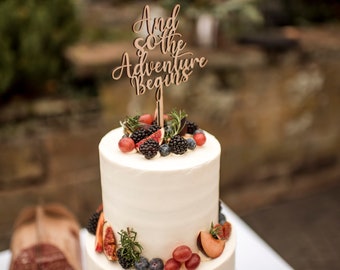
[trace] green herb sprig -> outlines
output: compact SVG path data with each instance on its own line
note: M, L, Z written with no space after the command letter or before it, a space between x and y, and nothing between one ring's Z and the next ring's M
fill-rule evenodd
M121 252L122 256L124 257L128 260L130 260L134 262L138 261L142 252L143 248L140 243L136 241L137 236L137 232L136 232L131 228L127 228L127 230L126 231L122 230L118 233L120 236L120 243L122 251Z
M179 134L184 126L182 122L188 115L185 112L185 111L173 109L169 114L169 119L166 124L165 131L165 141L167 141L169 140L176 135Z
M138 115L131 117L127 117L122 121L120 121L120 125L123 127L125 136L126 135L129 135L135 131L139 128L140 128L141 124L139 121L139 115Z

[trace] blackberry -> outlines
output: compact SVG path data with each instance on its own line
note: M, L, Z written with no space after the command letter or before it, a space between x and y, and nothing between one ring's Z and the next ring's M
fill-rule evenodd
M190 121L186 121L187 129L187 133L191 134L195 134L193 133L198 129L198 125L195 123Z
M99 217L101 213L102 212L97 212L93 213L90 217L88 221L88 223L86 229L87 227L88 232L95 235Z
M169 144L171 151L172 152L176 154L180 155L184 154L187 150L188 148L188 144L187 140L179 135L176 135L170 140Z
M137 270L149 270L149 261L144 257L140 256L139 260L137 262L136 261L134 265L136 269Z
M130 257L125 255L124 253L124 249L123 248L119 248L117 251L117 255L119 264L121 265L123 269L128 269L134 266L134 262L133 258Z
M149 270L163 270L164 268L164 264L162 260L163 259L158 258L154 258L150 260L149 265Z
M144 155L146 159L150 159L156 156L158 151L159 151L159 146L158 141L157 143L154 139L150 139L146 141L139 147L139 151Z
M158 130L162 128L158 125L156 124L154 124L150 126L147 130L148 135L150 135L157 131Z
M141 128L137 130L132 133L130 137L134 142L135 144L137 143L148 136L149 136L148 131L146 129L142 128Z

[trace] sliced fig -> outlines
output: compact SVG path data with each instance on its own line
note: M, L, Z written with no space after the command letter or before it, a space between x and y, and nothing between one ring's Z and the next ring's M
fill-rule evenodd
M150 139L153 139L160 144L162 143L164 136L164 128L162 128L158 130L146 138L145 138L138 142L135 146L138 150L140 146L145 142Z
M227 221L222 224L217 224L211 227L210 234L212 234L214 238L225 240L228 240L230 236L232 227L230 222L227 222Z
M96 230L95 241L95 251L99 253L103 252L103 231L104 219L104 215L102 211L99 217Z
M215 258L219 257L222 253L224 249L226 240L223 240L214 238L210 233L205 231L201 231L198 236L197 241L198 248L207 256L211 258Z
M227 221L223 223L222 227L223 233L223 238L221 239L228 240L231 234L232 226L230 222Z
M104 253L108 259L108 260L112 261L116 261L118 259L116 254L117 244L115 237L114 232L112 228L108 222L105 222L103 228L103 249Z

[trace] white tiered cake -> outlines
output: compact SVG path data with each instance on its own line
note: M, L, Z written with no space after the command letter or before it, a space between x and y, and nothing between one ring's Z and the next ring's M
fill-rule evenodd
M103 208L105 220L113 227L116 239L120 239L118 232L129 227L134 229L137 233L137 239L143 248L142 255L147 258L161 258L164 262L171 257L174 249L180 245L188 245L192 251L200 254L201 262L197 270L234 270L236 236L233 228L229 239L226 243L223 252L218 258L210 259L197 249L197 237L200 231L209 230L211 223L217 224L219 213L219 196L220 144L214 136L206 132L206 143L192 151L188 150L185 154L154 158L150 160L145 159L142 155L134 153L122 153L118 147L118 143L123 133L122 127L111 131L103 137L99 145L100 165ZM89 233L86 240L86 258L88 269L95 270L113 270L124 269L116 262L111 262L102 254L95 253L95 237Z

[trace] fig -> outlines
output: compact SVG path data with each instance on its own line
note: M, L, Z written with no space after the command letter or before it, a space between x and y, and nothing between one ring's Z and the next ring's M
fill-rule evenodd
M162 128L158 130L146 138L143 139L137 143L136 144L135 146L138 150L140 146L145 142L150 139L152 139L159 143L160 144L162 143L164 136L165 133L164 128Z
M109 224L108 222L104 222L103 231L103 249L104 253L108 260L113 261L114 261L118 260L116 251L117 245L117 243L115 237L114 232L112 228Z
M95 251L99 253L103 252L103 231L104 219L104 215L102 211L99 217L96 230L95 241Z
M198 248L207 256L211 258L215 258L219 257L222 253L224 249L226 241L221 239L217 239L213 237L210 233L205 231L201 231L198 236L197 241Z
M227 221L222 224L217 224L213 226L210 232L216 238L224 240L228 240L230 236L232 227L230 222L229 224Z

